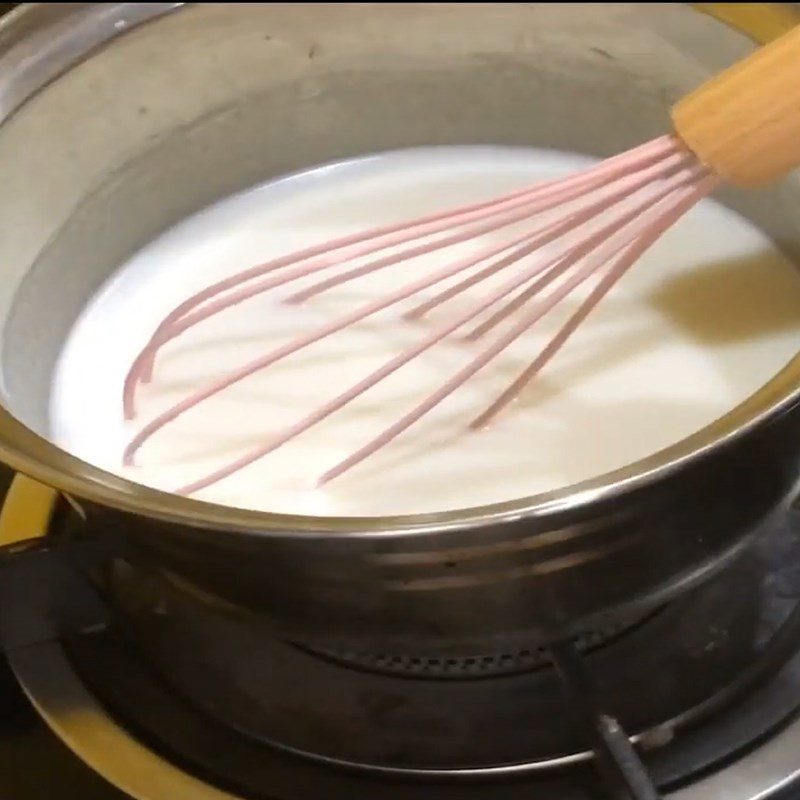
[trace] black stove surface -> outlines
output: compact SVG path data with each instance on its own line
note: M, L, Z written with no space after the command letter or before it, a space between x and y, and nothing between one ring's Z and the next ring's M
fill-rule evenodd
M127 796L113 787L82 762L51 732L24 695L4 658L0 658L0 800L127 800Z

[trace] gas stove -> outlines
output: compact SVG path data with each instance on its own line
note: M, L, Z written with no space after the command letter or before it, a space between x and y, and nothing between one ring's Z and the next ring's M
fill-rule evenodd
M373 798L377 800L520 800L536 796L557 800L648 799L800 800L800 543L791 511L773 517L737 559L715 578L646 615L569 641L512 652L441 656L356 652L251 635L253 631L160 595L141 631L123 603L113 609L110 623L76 635L40 640L12 648L0 671L0 799L81 798L85 800L232 800L239 797L290 800ZM234 685L219 678L208 642L243 653ZM147 605L137 588L133 606Z

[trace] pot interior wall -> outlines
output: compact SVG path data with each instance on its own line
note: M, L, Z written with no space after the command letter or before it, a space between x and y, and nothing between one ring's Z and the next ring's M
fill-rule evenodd
M0 304L3 400L10 412L38 433L47 435L50 376L64 338L89 297L125 258L174 222L223 196L278 175L319 163L386 149L418 145L482 143L547 146L606 156L669 130L668 105L711 73L744 54L752 45L740 35L687 6L675 4L239 5L211 4L187 8L123 34L42 90L0 127L0 220ZM730 194L727 199L791 251L798 236L798 193L788 184L777 190L751 195Z

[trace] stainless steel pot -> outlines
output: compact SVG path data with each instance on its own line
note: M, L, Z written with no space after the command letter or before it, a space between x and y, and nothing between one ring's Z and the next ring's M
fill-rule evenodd
M122 530L142 549L144 565L200 599L252 612L298 640L354 643L362 650L434 651L502 646L601 624L604 618L656 604L717 570L786 497L798 475L800 360L795 359L756 395L705 430L630 467L557 492L487 507L415 517L336 519L271 515L210 505L137 486L70 457L47 441L49 385L54 362L67 332L92 292L128 255L175 221L224 195L292 169L387 148L436 143L492 143L552 146L606 156L667 130L669 103L753 46L745 36L689 6L677 4L206 4L46 4L21 7L0 25L0 221L0 319L2 323L2 397L0 455L12 466L75 497L99 528ZM725 201L754 220L793 254L800 254L800 190L794 180L760 195L728 194ZM777 28L791 12L766 5L758 13Z

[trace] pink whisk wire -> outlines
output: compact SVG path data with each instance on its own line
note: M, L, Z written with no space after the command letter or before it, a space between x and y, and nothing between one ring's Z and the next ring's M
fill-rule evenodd
M498 198L436 213L414 220L381 227L344 237L283 256L245 270L213 284L188 298L167 314L133 363L126 377L123 395L125 419L132 419L135 415L134 403L137 384L150 380L155 358L159 349L169 341L210 316L268 290L376 251L424 237L456 225L463 225L490 212L495 213L548 194L549 190L583 190L601 184L617 174L621 175L684 150L678 147L674 137L664 136L568 178L552 180L519 190ZM186 320L187 315L213 297L257 277L306 261L317 259L278 278L257 284L234 294ZM355 245L363 245L331 260L329 254ZM406 251L384 265L414 257ZM378 243L366 244L374 240Z
M660 220L649 224L640 241L635 243L618 259L579 310L547 345L536 359L493 404L473 420L469 427L476 428L486 425L500 410L511 402L566 342L569 337L601 299L654 241L718 182L717 177L707 177L705 183L685 190L686 194ZM553 300L533 314L533 319L526 317L518 324L410 412L351 455L323 474L317 485L323 485L346 472L379 450L420 419L481 369L493 358L520 336L536 321L566 295L567 291L554 293ZM568 292L587 276L580 275L578 280L570 282Z
M487 247L475 254L455 262L378 300L363 306L349 314L297 338L236 370L164 411L142 428L124 451L125 464L130 464L135 453L152 435L193 407L257 372L316 342L404 300L418 292L499 253L511 246L523 245L527 241L533 241L512 259L504 259L490 271L513 263L520 256L536 248L544 246L615 202L621 202L633 191L641 188L660 173L678 167L686 158L683 153L673 155L633 176L626 176L618 181L622 184L611 197L604 197L577 214L524 235L513 241ZM383 268L383 261L371 262L371 272ZM515 222L528 216L528 211L523 215L515 215ZM418 250L422 253L429 252L424 246Z
M243 379L308 346L466 270L487 262L482 268L404 313L406 319L418 318L479 283L534 256L534 262L462 312L293 425L224 466L178 490L182 494L193 494L231 475L272 452L331 415L413 359L502 302L501 307L460 338L475 342L528 304L550 286L556 287L447 381L396 422L323 474L318 483L326 484L381 449L438 405L514 342L577 287L597 274L600 278L585 300L531 363L504 392L471 422L470 428L483 427L516 398L566 342L590 312L650 246L690 208L720 184L674 137L663 137L578 174L523 189L498 198L345 237L275 259L220 281L184 301L166 316L132 364L125 381L123 404L126 417L133 417L136 386L150 379L157 351L191 327L236 304L302 278L402 244L423 242L379 257L316 282L288 297L289 302L304 301L323 291L393 265L519 223L535 215L581 199L596 190L609 190L606 194L560 219L480 250L309 332L230 372L163 411L141 428L125 449L123 460L127 465L151 436L186 412ZM553 256L535 260L536 251L612 210L610 220ZM617 212L616 207L634 198L635 207ZM248 283L277 270L279 275Z

